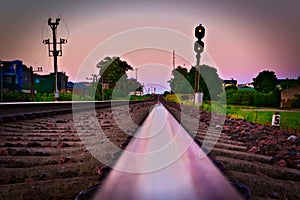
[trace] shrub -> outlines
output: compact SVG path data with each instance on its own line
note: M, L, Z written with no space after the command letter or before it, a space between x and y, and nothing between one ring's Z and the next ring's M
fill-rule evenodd
M54 93L48 93L50 94L45 93L41 94L42 93L37 93L35 97L35 101L38 102L53 101L55 101Z
M177 98L175 94L169 94L167 95L166 95L165 99L168 101L176 103L179 103L179 99Z
M111 97L115 100L116 99L122 99L123 97L123 99L127 97L126 93L124 91L118 90L114 90L112 94L113 96Z
M2 97L4 102L26 102L31 100L30 95L31 94L20 92L11 92L7 93L3 93L3 97Z
M266 94L262 92L250 91L243 91L229 90L226 92L226 96L227 104L232 105L254 106L261 107L279 107L280 103L280 97L279 92L277 89L272 92Z
M72 101L72 93L60 93L59 96L59 100L62 101Z
M300 95L296 95L296 99L292 102L292 107L295 108L300 108Z

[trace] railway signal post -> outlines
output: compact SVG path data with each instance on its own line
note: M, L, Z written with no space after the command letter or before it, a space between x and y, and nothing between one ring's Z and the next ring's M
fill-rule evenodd
M205 34L205 28L201 25L203 24L199 24L195 29L195 36L197 39L194 44L194 50L196 54L196 69L194 91L195 95L194 102L196 104L202 104L203 95L204 94L199 92L199 88L200 70L200 62L201 54L204 50L204 42L201 40L204 38Z

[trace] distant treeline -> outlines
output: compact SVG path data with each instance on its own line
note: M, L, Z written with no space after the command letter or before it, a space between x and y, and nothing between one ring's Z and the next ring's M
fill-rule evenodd
M226 98L227 104L232 105L243 105L247 106L266 107L279 107L280 105L280 92L278 89L274 89L272 92L266 93L255 91L254 91L232 90L234 89L230 90L226 90Z

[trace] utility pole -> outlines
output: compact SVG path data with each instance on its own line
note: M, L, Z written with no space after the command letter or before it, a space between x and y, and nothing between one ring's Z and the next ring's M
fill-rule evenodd
M104 99L104 94L103 81L103 77L102 80L101 91L102 89L101 93L102 92L101 94L102 98L102 102Z
M175 70L175 50L173 50L173 70Z
M3 102L3 68L1 67L3 67L1 59L0 61L1 75L1 102Z
M58 56L62 56L62 44L66 44L67 42L67 40L65 39L61 39L61 37L58 43L57 40L57 28L59 24L60 20L60 18L56 18L55 22L52 22L52 18L49 18L48 20L48 24L50 27L52 31L52 34L53 38L51 43L49 39L43 40L43 43L48 45L49 57L53 57L54 59L54 90L55 98L57 99L59 96L57 84L58 80L58 76L57 71L58 70L57 59ZM59 44L59 46L56 45ZM52 48L51 46L52 44Z
M42 71L42 67L38 67L38 70L37 71L33 71L33 69L31 65L30 67L30 90L31 98L34 102L35 98L35 94L34 83L35 81L33 72L40 72Z
M138 68L135 69L136 73L136 81L138 81Z
M86 77L86 80L92 80L93 81L92 84L91 88L92 87L91 93L92 95L94 90L96 90L97 93L100 98L100 94L98 90L98 89L97 85L98 87L98 75L97 74L93 74L92 72L91 77L92 78Z

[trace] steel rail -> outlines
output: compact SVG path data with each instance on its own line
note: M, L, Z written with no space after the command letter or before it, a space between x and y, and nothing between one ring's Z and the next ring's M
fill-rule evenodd
M157 103L142 125L137 131L135 136L128 145L99 190L96 194L95 199L104 200L112 199L117 200L122 199L141 200L161 200L170 199L174 200L217 199L243 199L218 169L214 165L207 156L203 156L204 153L188 134L163 105Z

